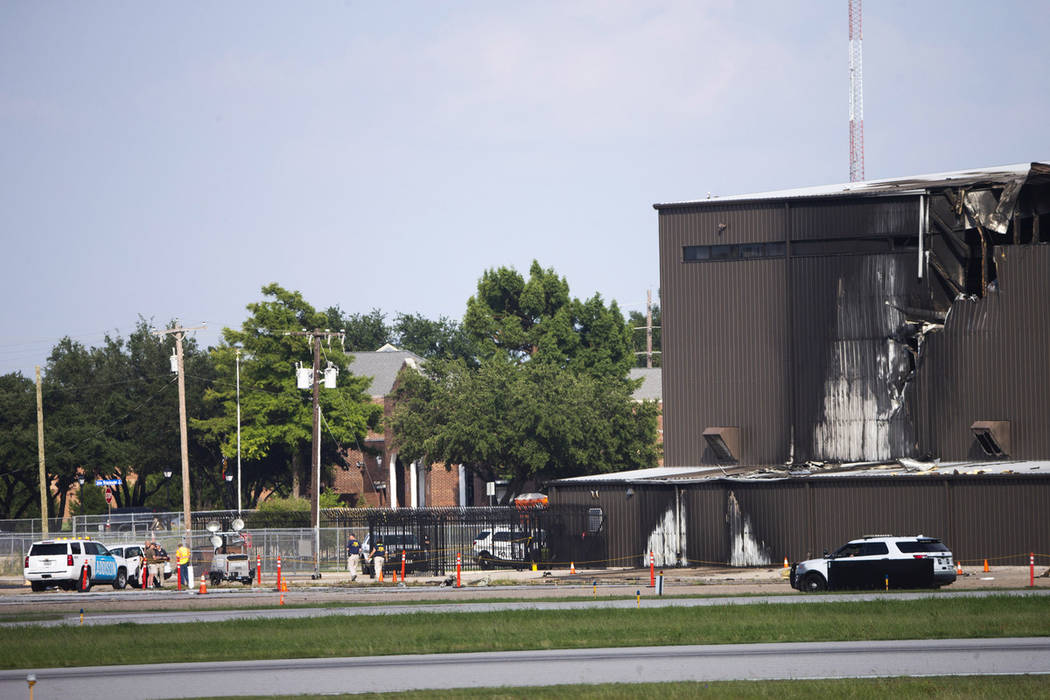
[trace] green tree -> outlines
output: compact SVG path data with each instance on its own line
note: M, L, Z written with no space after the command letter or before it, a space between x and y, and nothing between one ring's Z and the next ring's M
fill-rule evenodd
M43 386L48 470L57 489L54 513L62 513L68 488L82 475L91 480L97 477L120 478L123 484L113 488L116 507L147 505L163 485L162 470L180 470L179 417L176 377L170 370L170 357L174 352L174 338L156 335L147 321L140 318L126 342L121 336L107 336L101 346L89 349L67 338L57 344L49 358ZM209 355L200 351L193 337L187 337L183 342L187 412L191 418L201 418L205 409L202 399L204 387L211 381L212 370ZM215 456L190 433L191 482L198 483ZM209 503L208 495L196 487L193 492L198 506Z
M216 445L223 455L233 459L236 454L236 407L235 374L236 350L240 347L242 480L246 481L251 505L265 487L298 498L309 469L312 438L312 393L296 388L296 365L313 366L310 339L287 332L327 327L328 316L315 310L300 294L270 283L261 290L265 300L247 305L250 315L239 330L223 328L223 343L211 351L218 378L206 393L204 401L215 410L214 416L193 422L210 444ZM323 462L339 460L337 449L361 441L369 429L376 426L383 410L371 402L364 392L369 379L354 376L348 371L349 359L338 343L323 344L322 368L329 361L339 368L338 389L321 389Z
M35 389L33 381L16 372L0 376L0 517L9 518L27 517L39 513L39 493L38 478Z
M392 330L396 346L402 349L409 350L426 359L448 359L459 358L472 360L476 354L471 340L462 326L456 321L443 316L436 321L428 319L418 314L412 315L400 313L396 315Z
M386 324L385 314L376 308L367 314L345 314L339 306L330 307L324 312L327 320L323 327L344 332L343 348L348 351L360 351L369 352L376 351L385 344L393 342L394 338L394 332L390 326Z
M655 440L658 408L654 402L634 403L630 394L633 384L594 376L545 363L514 364L503 359L486 360L475 370L461 361L429 361L422 372L403 370L395 395L391 426L398 449L405 459L464 465L489 480L508 479L506 500L517 494L528 479L542 481L578 475L654 466L658 457Z
M579 372L587 372L597 376L624 377L634 362L629 331L616 303L606 306L598 294L585 301L569 297L569 284L552 269L544 269L534 260L528 281L510 267L486 271L479 282L477 293L469 299L463 325L481 357L503 356L517 362L533 361L553 364Z
M627 377L633 362L629 330L615 302L606 307L597 294L584 302L570 297L567 281L533 262L528 281L508 267L486 272L479 281L477 293L469 300L463 326L477 349L478 362L430 360L421 371L403 370L395 394L395 407L388 421L397 447L404 459L464 465L488 479L506 479L510 482L505 499L513 498L527 479L544 480L581 474L652 466L657 462L656 431L658 407L652 402L635 403L630 395L638 384Z

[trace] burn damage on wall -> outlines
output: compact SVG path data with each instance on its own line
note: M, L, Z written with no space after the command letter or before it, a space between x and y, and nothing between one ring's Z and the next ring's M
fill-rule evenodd
M665 308L663 388L666 465L712 463L700 437L709 426L740 426L741 464L880 461L903 457L976 458L980 442L970 427L979 422L1009 423L1014 457L1050 457L1050 439L1027 427L1050 424L1050 401L1026 394L1028 385L1047 387L1048 370L1023 349L1032 336L1044 339L1050 331L1046 286L1050 267L1050 164L1032 164L654 206L660 213L661 277Z
M744 512L733 490L729 490L727 496L726 513L729 541L729 558L728 563L733 566L761 566L770 564L772 560L770 549L765 542L758 539L751 521L751 516Z

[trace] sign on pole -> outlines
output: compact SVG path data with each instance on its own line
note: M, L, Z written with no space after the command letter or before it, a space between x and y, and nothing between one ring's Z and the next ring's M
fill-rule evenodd
M111 486L120 485L123 483L121 478L113 478L109 479L95 479L95 486Z

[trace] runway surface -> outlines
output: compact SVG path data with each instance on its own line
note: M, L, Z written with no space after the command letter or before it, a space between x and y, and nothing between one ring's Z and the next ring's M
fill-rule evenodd
M85 699L267 695L319 693L390 692L423 689L622 682L692 681L996 674L1041 674L1050 672L1050 638L1010 638L1000 639L710 645L391 656L350 658L215 662L36 670L35 698L42 700L75 697ZM0 698L26 697L26 670L0 671Z

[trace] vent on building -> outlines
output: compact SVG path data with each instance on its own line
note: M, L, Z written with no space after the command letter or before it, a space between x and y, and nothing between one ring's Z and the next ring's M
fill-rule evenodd
M589 508L588 511L587 530L588 534L597 534L601 530L603 523L603 508Z
M971 429L979 445L986 454L993 457L1007 457L1010 453L1010 421L976 421L971 425Z
M708 427L703 431L703 436L718 461L723 462L738 462L740 458L740 432L738 427Z

